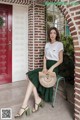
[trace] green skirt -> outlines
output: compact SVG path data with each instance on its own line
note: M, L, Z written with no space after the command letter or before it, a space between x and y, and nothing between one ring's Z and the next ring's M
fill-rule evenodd
M26 73L26 75L28 75L29 80L33 83L36 88L39 95L43 100L47 102L51 102L52 101L53 93L53 87L47 88L46 88L42 86L41 85L39 82L39 71L42 71L42 69L40 68L33 70ZM48 60L47 59L46 64L47 69L48 69L58 61ZM57 66L54 70L54 73L55 71L57 75L58 73L58 68Z

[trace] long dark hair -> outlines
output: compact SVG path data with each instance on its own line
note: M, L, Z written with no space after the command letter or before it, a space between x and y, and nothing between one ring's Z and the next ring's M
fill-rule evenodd
M51 27L48 32L48 38L49 42L51 42L50 35L51 30L55 30L56 32L56 41L60 41L60 37L58 29L55 27Z

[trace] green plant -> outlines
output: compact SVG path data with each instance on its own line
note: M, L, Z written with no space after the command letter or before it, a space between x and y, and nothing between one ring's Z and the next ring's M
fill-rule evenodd
M63 58L63 62L59 67L59 74L65 77L66 80L71 82L73 85L74 81L74 53L73 40L71 36L67 36L69 37L62 35L61 36L61 40L64 46L64 51Z
M48 14L47 19L48 22L53 22L53 16L50 14Z
M2 27L4 22L3 18L0 16L0 27Z

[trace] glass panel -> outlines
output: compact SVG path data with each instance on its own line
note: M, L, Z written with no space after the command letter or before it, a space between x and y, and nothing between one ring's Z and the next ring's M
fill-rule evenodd
M46 26L47 30L48 28L53 26L57 27L60 33L63 34L68 35L66 36L70 35L69 27L64 17L64 16L58 8L59 7L57 7L54 5L49 5L47 6L46 7L46 22L47 22Z

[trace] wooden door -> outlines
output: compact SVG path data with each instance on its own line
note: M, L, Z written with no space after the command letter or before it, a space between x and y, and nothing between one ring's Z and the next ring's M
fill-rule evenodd
M0 18L3 23L3 24L0 25L0 84L6 83L10 83L12 80L12 6L10 5L0 4Z

